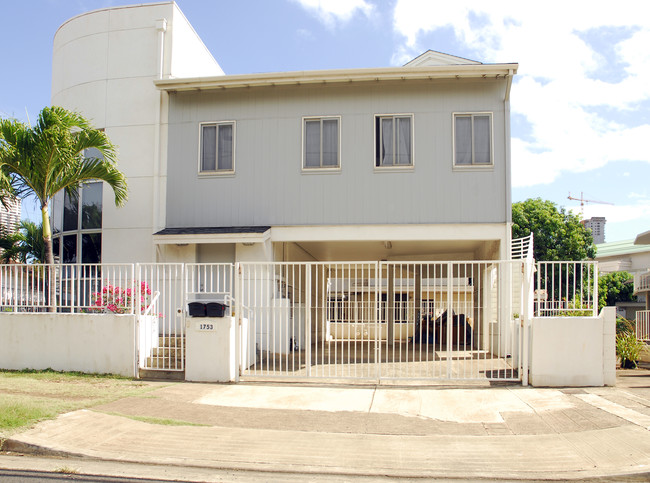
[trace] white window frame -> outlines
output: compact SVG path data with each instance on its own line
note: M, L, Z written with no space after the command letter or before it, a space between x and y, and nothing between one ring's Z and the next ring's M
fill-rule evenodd
M489 170L494 168L494 120L493 112L489 111L480 111L478 112L456 112L452 113L452 147L453 169L456 170ZM489 116L490 138L490 163L475 163L474 149L473 118L479 116ZM456 159L456 119L459 117L470 117L472 121L470 124L472 128L472 164L457 164Z
M382 172L400 170L412 171L415 166L415 150L414 135L415 131L414 118L414 113L387 113L383 114L375 114L373 118L373 166L375 171ZM377 121L382 118L392 118L393 120L400 118L409 118L411 127L410 131L411 137L411 163L407 165L377 165ZM393 146L395 146L395 142L393 142Z
M341 170L341 136L342 132L341 125L342 123L340 115L325 115L321 116L303 116L301 122L302 141L301 154L301 169L303 173L336 172ZM323 166L322 161L323 154L322 149L323 135L322 137L323 127L323 120L337 120L338 132L337 161L337 166ZM321 159L321 165L318 167L306 167L306 121L320 121L321 145L321 151L320 155Z
M236 150L236 121L232 120L226 120L224 121L217 121L203 122L199 123L198 159L198 173L200 177L225 176L231 176L235 174ZM202 170L202 154L203 144L202 146L203 128L206 126L215 126L217 133L216 137L215 156L218 158L218 127L221 125L232 125L232 169L218 169L218 160L219 159L215 159L215 170Z

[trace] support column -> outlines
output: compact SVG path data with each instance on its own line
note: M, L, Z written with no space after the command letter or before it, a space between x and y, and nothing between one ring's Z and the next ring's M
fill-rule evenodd
M387 343L391 345L394 343L394 326L395 322L394 317L395 308L394 305L395 301L394 286L394 265L386 264L388 271L387 283L388 283L387 289L386 304L387 332Z

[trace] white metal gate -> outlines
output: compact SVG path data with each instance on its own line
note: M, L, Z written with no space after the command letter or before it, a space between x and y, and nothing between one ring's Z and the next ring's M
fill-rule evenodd
M185 340L184 303L185 265L181 263L162 264L158 263L136 264L136 281L133 295L135 303L135 312L138 316L138 356L140 369L172 371L185 371Z
M459 379L520 380L524 306L524 260L507 262L313 262L239 263L237 279L242 325L243 354L241 372L243 377L283 377L345 379Z

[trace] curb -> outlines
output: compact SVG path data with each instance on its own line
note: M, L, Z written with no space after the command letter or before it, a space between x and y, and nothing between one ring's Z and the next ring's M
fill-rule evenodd
M78 453L54 450L46 447L22 442L9 438L0 441L0 452L6 452L21 453L36 456L43 456L63 458L72 458L94 460L102 460L102 459Z
M78 453L56 450L42 446L26 443L8 438L0 442L0 452L20 453L31 456L81 460L120 464L124 463L163 468L169 467L180 468L186 467L205 470L236 471L274 475L307 475L337 478L384 478L406 480L443 479L465 481L469 479L479 481L546 481L550 482L573 481L639 481L650 481L650 471L608 473L601 471L590 472L580 471L550 474L546 472L533 471L529 473L501 472L497 474L461 471L442 470L438 472L434 471L419 471L405 472L380 470L372 472L323 466L271 468L264 464L253 465L247 464L239 465L223 462L211 466L192 464L143 462L132 459L120 459L104 458Z

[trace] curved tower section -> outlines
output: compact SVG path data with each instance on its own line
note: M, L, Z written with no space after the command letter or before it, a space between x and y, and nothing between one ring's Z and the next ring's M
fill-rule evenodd
M153 83L160 78L214 76L224 73L174 2L160 3L111 8L89 12L70 19L59 28L54 37L52 70L52 103L81 113L98 128L104 129L118 149L118 167L127 176L129 187L129 200L124 208L115 208L112 190L105 185L98 195L95 187L92 202L89 194L84 205L84 189L76 209L70 200L65 200L62 193L54 200L52 214L60 258L65 261L89 261L88 235L100 233L100 258L103 263L155 261L156 256L151 235L165 226L166 147L167 137L167 93L159 91ZM85 227L82 212L93 202L101 210L101 226ZM76 213L78 220L73 222Z

